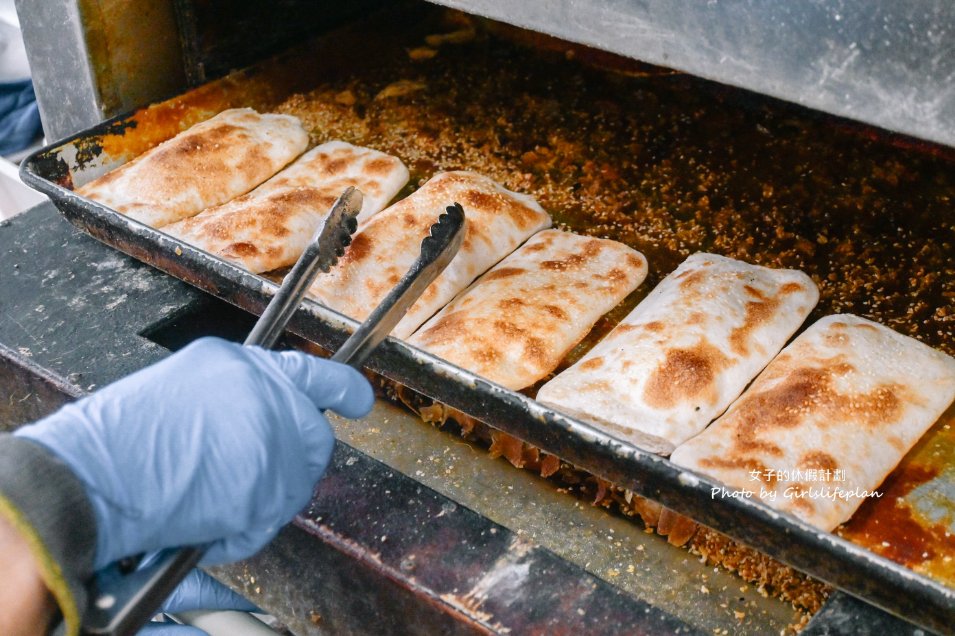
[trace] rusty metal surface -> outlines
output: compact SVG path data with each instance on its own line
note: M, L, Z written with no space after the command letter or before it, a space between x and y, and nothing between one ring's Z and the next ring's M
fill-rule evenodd
M249 563L215 568L212 572L253 599L267 599L266 605L283 617L297 634L547 634L640 635L704 633L592 576L545 549L370 458L347 445L340 443L310 505L294 521L295 527L319 541L307 541L294 530L286 530L273 547ZM302 581L297 586L273 585L268 566L283 571L282 581ZM339 564L316 571L308 567L313 559ZM283 607L296 606L297 612L282 612Z
M422 422L407 410L379 400L372 413L361 421L330 417L337 438L452 500L511 530L525 540L541 546L629 594L639 598L706 633L725 632L742 636L778 633L800 620L800 613L786 603L760 593L755 586L744 583L735 574L707 565L681 548L670 545L662 536L646 532L643 526L554 488L553 483L516 470L503 459L492 459L482 447L468 443Z
M861 634L882 634L894 636L928 636L923 630L887 614L876 615L869 612L866 605L847 595L837 592L824 607L809 622L801 632L801 636L857 636Z
M215 299L116 252L72 228L49 203L0 227L0 346L10 349L12 369L21 380L11 385L0 363L0 398L31 409L6 422L15 426L40 416L92 385L101 386L183 347L200 336L213 335L241 342L254 324L254 316ZM446 497L427 509L452 509L460 517L465 507L518 536L565 559L579 578L584 570L612 586L708 633L716 626L736 634L734 610L745 612L744 634L776 633L797 615L784 603L760 596L752 586L736 600L741 582L729 573L716 573L682 551L601 509L577 505L545 484L475 451L421 422L404 410L380 401L371 417L356 422L332 418L338 439L387 465L388 482L413 481ZM229 578L264 607L290 622L303 621L309 629L317 629L309 618L314 611L323 617L322 625L352 625L355 633L372 633L378 603L393 627L410 614L427 633L453 633L454 621L420 596L441 596L421 585L420 592L398 586L312 534L289 530L260 559L235 567L236 579ZM330 539L355 545L359 536L345 531L351 526L361 531L371 505L405 507L401 499L390 500L380 489L361 507L341 505L335 513L343 520ZM446 513L435 522L431 516L410 517L388 537L397 544L445 543L440 532L429 538L428 530L439 530ZM340 480L357 481L371 461L350 462L346 456ZM25 389L39 384L48 385L42 397L54 399L35 406ZM366 548L379 553L380 535L365 533ZM438 464L430 459L443 446L463 455L440 453L448 463ZM560 594L562 580L556 577L539 585ZM506 508L494 493L514 493ZM412 574L420 577L430 566L422 561ZM357 601L353 578L359 579L364 591ZM70 378L69 386L56 389L56 378ZM593 540L610 534L619 537L616 542ZM444 472L454 464L458 465L450 478Z
M52 378L69 378L70 386L54 398L61 401L92 385L101 386L207 334L242 341L254 322L254 317L119 254L71 228L49 203L0 226L0 309L0 343L17 354L11 358L17 373L27 381L11 388L0 372L0 396L22 398L21 388ZM417 421L408 412L380 402L371 417L361 421L332 420L339 439L388 465L393 480L412 479L449 498L435 508L470 509L636 597L707 633L777 633L796 616L784 603L762 596L729 573L715 571L632 523L555 491L547 484ZM391 625L401 625L405 615L414 615L418 626L440 633L454 633L447 621L439 620L432 603L419 604L406 586L404 599L394 598L398 588L313 534L290 529L254 560L216 573L289 623L306 626L297 633L317 632L335 615L335 626L352 625L355 633L368 633L377 616L371 610L379 601ZM406 530L420 543L423 530L435 525L408 518ZM853 625L868 625L866 607L854 606ZM362 515L337 528L362 527ZM376 552L380 537L371 532L369 548ZM561 580L545 582L559 593ZM355 587L360 583L364 592L356 600ZM347 534L329 535L337 542ZM45 403L36 416L53 406ZM352 508L340 508L345 517Z
M873 554L886 542L871 540L874 532L844 532L854 543L813 529L752 502L733 500L711 501L709 481L681 472L666 461L625 445L581 423L546 410L525 396L505 391L398 342L390 341L370 364L385 375L485 421L631 490L648 496L839 587L933 627L951 625L955 617L955 596L947 569L902 559L890 549L881 552L908 567ZM289 93L308 83L308 72L298 67L290 78L287 59L265 65L265 71L240 73L167 102L105 124L37 155L28 162L24 178L51 195L70 220L97 238L252 312L260 311L275 287L260 277L255 277L78 197L62 186L94 176L223 107L239 104L270 108ZM937 469L920 474L911 469L912 509L941 530L939 547L916 556L933 563L952 554L946 542L951 522L947 509L951 458L945 421L935 426L916 452L899 470L926 462ZM353 322L313 303L296 316L291 327L299 334L324 346L338 346ZM318 44L318 49L341 54L341 41L331 38ZM904 143L899 159L917 155L921 149ZM874 517L892 519L884 499ZM360 61L351 69L356 73L365 61ZM949 188L944 181L931 187Z
M950 585L955 581L955 406L952 406L907 456L905 460L880 487L882 499L868 499L849 521L837 530L838 534L883 556Z
M115 117L106 124L97 124L98 135L69 135L75 142L75 153L70 155L71 170L66 169L66 164L58 165L56 159L43 172L62 185L78 186L133 158L187 128L225 109L233 107L250 107L262 111L274 110L288 95L307 90L320 78L340 77L344 74L374 68L377 60L371 56L357 56L364 33L360 25L344 27L319 39L293 48L250 69L241 70L172 98L140 108L132 113Z
M955 591L828 533L824 533L752 501L736 499L714 501L709 493L716 484L673 466L667 460L631 447L581 422L547 409L524 395L509 391L391 338L369 361L369 367L411 388L461 410L615 483L655 500L812 575L936 630L955 621ZM35 157L25 161L24 180L48 194L69 220L97 238L141 260L253 313L261 313L276 285L87 200L54 183L53 176L34 173L37 165L52 165ZM290 330L329 349L338 348L356 324L352 321L311 301L291 321ZM59 146L41 151L41 155L66 157L71 139ZM113 121L86 135L94 137L116 125Z
M0 343L0 431L9 431L20 425L33 421L48 414L80 394L80 390L69 382L44 368L31 362L28 358Z

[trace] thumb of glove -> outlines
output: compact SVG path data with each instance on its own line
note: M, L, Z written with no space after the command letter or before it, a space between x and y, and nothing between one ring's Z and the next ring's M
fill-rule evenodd
M329 409L345 417L352 418L362 417L370 412L374 403L374 393L368 380L360 373L347 365L322 359L308 354L296 351L275 352L258 348L252 348L258 354L266 357L281 370L298 389L303 393L320 409Z

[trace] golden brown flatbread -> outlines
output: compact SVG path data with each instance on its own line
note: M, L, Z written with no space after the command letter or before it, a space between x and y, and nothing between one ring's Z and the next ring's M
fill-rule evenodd
M104 204L136 220L157 228L194 215L209 207L222 204L249 191L273 175L305 150L308 143L308 135L297 118L288 115L260 114L249 108L227 110L186 130L116 169L77 189L78 194Z
M766 268L712 254L700 253L690 256L678 269L665 278L611 333L578 362L543 386L536 397L539 401L594 424L612 434L650 451L665 454L703 429L728 406L796 331L818 300L818 292L812 280L802 272Z
M405 339L470 283L536 232L549 226L552 221L532 197L507 190L489 178L472 172L459 171L438 174L425 183L419 190L373 217L358 230L344 256L332 271L318 276L309 291L309 295L329 307L357 320L364 320L406 273L419 254L421 242L447 206L457 202L463 206L466 217L466 232L460 251L445 270L425 291L393 331L393 335Z
M555 230L543 230L485 274L431 319L407 341L412 344L508 388L516 390L528 387L552 372L566 355L590 330L599 318L618 304L646 278L647 262L640 253L616 241L592 238Z
M848 519L871 492L875 491L906 453L955 399L955 359L879 324L851 315L832 315L817 321L780 353L727 412L702 433L675 449L670 460L726 484L728 493L714 493L715 498L740 493L787 512L827 532Z
M354 186L364 194L359 220L365 220L381 210L408 181L408 170L398 158L371 149L359 147L340 141L332 141L314 148L253 191L222 205L204 211L193 217L162 227L163 231L224 259L240 265L252 272L259 273L290 265L296 261L336 200L347 187Z

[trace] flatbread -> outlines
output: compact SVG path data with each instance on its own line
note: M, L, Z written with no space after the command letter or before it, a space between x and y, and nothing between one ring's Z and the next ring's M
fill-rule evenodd
M328 273L319 275L309 290L309 295L329 307L362 322L405 274L419 255L421 242L446 207L457 201L463 206L466 218L466 232L460 251L445 270L424 292L393 331L393 335L405 339L474 280L538 231L550 226L552 220L532 197L507 190L489 178L472 172L460 171L438 174L425 183L419 190L373 217L359 229L338 265Z
M875 491L902 458L955 399L955 359L920 342L874 322L850 315L834 315L818 320L777 356L738 400L706 431L674 450L672 462L716 479L735 491L752 490L753 497L779 510L789 512L819 529L829 531L848 519L864 500L863 493ZM760 488L776 495L760 497ZM843 498L838 491L855 494Z
M359 147L340 141L332 141L316 147L251 192L222 205L204 211L193 217L162 227L163 231L222 258L238 264L255 273L263 272L294 264L336 200L349 185L358 188L364 195L359 221L366 220L383 208L408 181L408 170L398 158L371 149Z
M305 150L308 143L308 135L297 118L288 115L260 114L249 108L227 110L186 130L107 174L77 189L78 194L104 204L134 219L157 228L194 215L206 208L224 203L249 191L273 175Z
M516 390L528 387L552 372L566 355L590 330L599 318L618 304L646 278L647 262L640 253L619 242L586 237L556 230L543 230L485 274L431 319L409 339L410 343L508 388Z
M561 411L597 425L608 432L652 452L667 454L682 442L699 433L735 399L800 326L818 300L818 290L809 277L795 270L775 270L711 254L699 253L688 257L680 267L664 279L610 334L577 363L543 386L536 399Z

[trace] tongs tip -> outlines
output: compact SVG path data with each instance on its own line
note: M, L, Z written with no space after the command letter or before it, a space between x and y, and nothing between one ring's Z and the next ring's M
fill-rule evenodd
M449 242L449 238L453 237L454 242L460 242L463 238L463 234L460 230L465 222L464 208L456 201L454 204L446 207L446 211L440 215L437 221L429 228L429 235L423 239L421 249L423 255L432 251L445 249Z
M321 236L317 239L318 243L326 246L328 258L320 260L319 267L324 272L328 272L345 253L345 248L352 243L352 235L357 229L358 224L357 217L363 204L363 196L359 189L348 187L337 200L325 222L324 226L320 231Z
M327 273L345 253L345 249L351 242L351 235L357 227L357 219L363 200L361 192L353 187L348 187L335 202L322 224L317 228L313 237L247 338L245 344L271 348L283 330L319 271Z
M420 254L406 274L343 345L333 355L332 359L358 368L379 343L390 333L425 289L439 276L454 258L462 244L465 231L465 214L461 205L456 203L447 208L430 227L428 235L422 240Z

